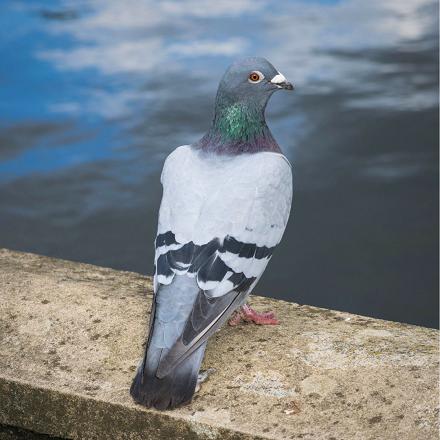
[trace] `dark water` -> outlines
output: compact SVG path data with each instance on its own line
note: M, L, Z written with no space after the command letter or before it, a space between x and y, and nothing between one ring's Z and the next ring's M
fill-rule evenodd
M198 140L210 123L213 99L219 78L230 61L241 55L265 55L297 88L295 93L276 93L268 108L268 123L294 168L295 189L293 215L283 241L256 291L267 296L434 327L438 325L438 4L429 0L386 0L296 1L234 0L221 2L108 0L24 1L1 1L0 7L0 246L151 274L157 210L160 198L159 173L164 158L176 146Z

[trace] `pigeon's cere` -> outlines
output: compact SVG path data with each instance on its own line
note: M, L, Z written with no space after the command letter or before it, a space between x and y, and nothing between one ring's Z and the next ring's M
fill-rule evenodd
M162 173L163 196L159 214L158 231L155 243L155 292L150 321L150 329L145 356L139 367L130 391L136 402L161 409L172 408L190 401L196 388L197 378L208 338L236 312L230 323L236 326L241 319L259 324L277 324L273 313L257 313L244 303L264 271L275 248L282 238L289 216L292 194L292 179L290 163L282 154L266 123L264 114L266 105L272 93L279 89L293 89L292 85L264 58L247 58L234 63L225 73L218 89L212 126L199 142L177 148L166 160Z
M271 83L275 85L279 88L283 88L289 90L293 90L293 85L287 81L285 77L280 73L279 73L274 77L272 78Z
M286 83L286 78L280 73L279 73L271 79L271 83L279 85L285 83Z

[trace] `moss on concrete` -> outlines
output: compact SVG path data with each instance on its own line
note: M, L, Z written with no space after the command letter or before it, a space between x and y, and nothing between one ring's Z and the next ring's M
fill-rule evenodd
M0 423L56 437L80 439L315 439L438 439L438 331L253 296L252 303L257 309L275 309L281 321L281 326L262 327L245 324L235 328L225 327L210 340L203 368L216 369L189 406L163 413L138 407L130 399L128 389L142 351L151 296L151 279L140 275L0 249Z

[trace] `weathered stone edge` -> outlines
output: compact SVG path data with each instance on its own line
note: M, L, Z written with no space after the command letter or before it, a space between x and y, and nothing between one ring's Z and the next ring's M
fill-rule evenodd
M0 424L0 440L64 440L59 437L56 437L46 434L37 433L33 431L20 428L9 425Z
M264 440L264 437L257 436L180 418L172 417L170 413L153 411L135 407L131 408L117 403L104 401L91 397L70 393L65 393L0 376L0 424L18 427L36 433L68 439L82 439L86 440L101 439L112 440L116 439L145 440L171 439L180 440L210 440L217 438L224 440Z
M72 260L68 260L56 257L52 257L44 255L5 248L0 247L0 260L5 253L9 257L18 257L21 255L32 260L40 262L39 271L44 272L50 272L51 268L42 264L44 262L59 267L61 262L63 269L69 269L79 268L97 271L103 274L123 275L130 278L134 281L144 280L152 284L154 278L150 275L146 275L136 272L127 270L117 269ZM422 326L398 321L394 321L381 318L368 316L346 311L342 311L288 301L281 299L258 295L258 293L252 293L251 298L267 302L281 303L286 306L299 308L303 311L309 312L317 314L322 314L347 318L359 318L366 321L381 323L401 328L417 328L431 331L437 338L439 330L436 328ZM36 268L28 266L23 266L21 270L33 273ZM151 290L145 289L146 296L152 296ZM114 282L114 278L110 281Z

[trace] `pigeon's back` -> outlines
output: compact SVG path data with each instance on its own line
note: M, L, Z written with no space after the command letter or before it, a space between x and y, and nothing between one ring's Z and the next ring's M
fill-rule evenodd
M189 146L183 146L176 149L166 160L161 179L163 186L163 197L160 209L158 229L159 234L173 233L178 243L192 242L197 245L202 245L215 238L222 239L229 235L242 242L273 247L280 241L289 215L292 195L292 177L290 164L283 154L264 152L235 155L221 155L205 152Z

